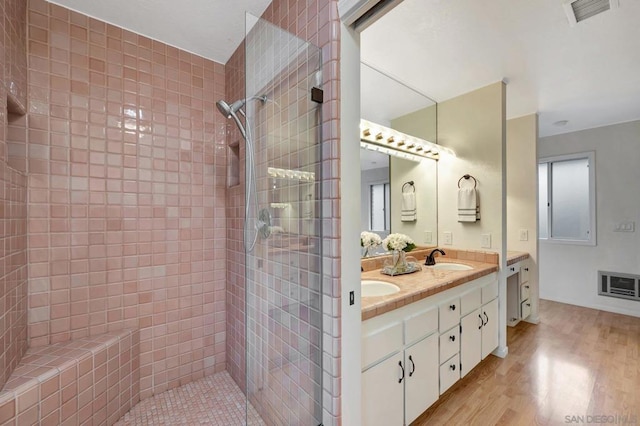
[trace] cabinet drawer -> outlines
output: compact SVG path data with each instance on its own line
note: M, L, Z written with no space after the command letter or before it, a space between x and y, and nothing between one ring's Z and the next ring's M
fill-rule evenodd
M530 298L530 287L529 283L525 283L520 285L520 300L521 302L526 300Z
M463 316L481 306L481 291L480 287L475 289L466 293L460 297L460 305L461 311L460 315Z
M439 306L439 328L440 334L447 330L451 328L455 325L459 323L460 315L460 298L456 298L444 303Z
M459 363L459 355L457 354L440 366L440 396L455 383L460 378Z
M483 287L482 288L482 304L485 304L494 299L498 297L498 283L499 282L495 281Z
M417 313L404 321L404 343L409 344L414 342L438 329L438 312L435 307L425 311Z
M531 305L530 300L526 300L521 303L521 319L526 319L531 313Z
M456 326L448 331L440 335L440 360L447 360L455 354L459 352L460 344L459 326Z
M523 262L520 267L520 282L521 284L529 281L529 262Z
M376 330L369 334L362 336L362 366L363 370L378 361L383 359L391 354L399 352L402 348L402 323L398 322L381 329Z

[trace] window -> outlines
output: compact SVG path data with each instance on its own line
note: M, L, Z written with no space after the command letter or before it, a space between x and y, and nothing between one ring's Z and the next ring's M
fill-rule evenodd
M595 222L595 172L594 153L590 152L550 158L539 159L539 238L543 240L563 243L592 245L596 245Z
M370 230L377 232L389 230L390 218L390 187L389 183L382 183L378 184L374 184L370 185L370 213L371 211L370 220Z

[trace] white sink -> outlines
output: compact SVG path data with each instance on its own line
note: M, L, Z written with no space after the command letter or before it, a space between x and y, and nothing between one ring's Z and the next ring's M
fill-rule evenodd
M400 291L399 287L393 284L387 282L375 280L362 280L361 285L361 293L362 297L373 297L390 295L396 293Z
M443 270L460 271L467 270L471 270L474 268L472 267L464 264L454 263L437 263L429 268L432 268L430 269Z

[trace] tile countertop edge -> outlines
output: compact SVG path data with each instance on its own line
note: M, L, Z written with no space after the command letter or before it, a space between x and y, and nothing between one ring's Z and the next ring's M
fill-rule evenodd
M399 308L428 297L498 271L498 265L471 261L452 261L449 263L461 263L473 266L474 270L458 271L451 271L435 270L424 267L422 271L411 274L396 276L383 275L379 270L368 271L361 274L361 280L377 280L386 281L397 285L401 288L400 292L389 296L373 297L362 297L361 321L364 321ZM423 281L429 281L423 285Z
M529 253L525 252L513 251L507 251L507 266L509 266L521 261L529 258L530 257Z

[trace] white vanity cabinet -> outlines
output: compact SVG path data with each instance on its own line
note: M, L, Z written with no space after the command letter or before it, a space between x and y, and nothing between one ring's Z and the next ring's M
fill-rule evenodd
M494 273L364 321L362 327L362 422L368 426L400 426L410 424L433 404L439 396L460 378L460 363L465 354L461 349L461 311L470 315L470 311L486 312L495 328L487 327L486 338L480 333L476 349L479 359L485 358L482 342L495 342L494 350L497 345L497 285L496 274ZM495 340L491 333L490 328L495 331ZM486 348L494 343L486 343ZM495 312L491 311L495 304Z
M397 425L408 424L414 420L432 404L438 397L438 312L433 306L411 312L407 310L404 317L397 315L397 311L363 322L362 357L363 373L362 371L362 406L363 425Z
M483 359L498 347L498 286L496 281L473 291L469 296L470 302L463 309L460 324L460 374L462 378L470 371Z
M507 324L510 326L515 326L522 320L526 319L531 313L531 287L529 278L530 274L530 260L526 259L508 266L507 267Z

